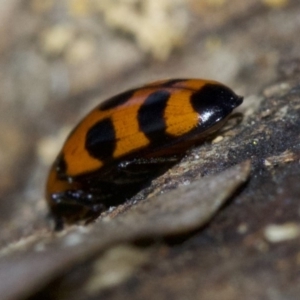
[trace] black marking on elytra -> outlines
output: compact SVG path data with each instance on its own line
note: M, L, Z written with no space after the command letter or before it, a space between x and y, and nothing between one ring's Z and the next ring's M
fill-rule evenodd
M92 157L102 160L106 160L112 158L116 146L115 133L113 123L111 119L107 118L98 122L92 127L88 131L86 136L85 147L86 149Z
M163 87L171 87L175 84L181 82L186 81L186 79L172 79L170 80L169 80L163 83L158 85L158 86Z
M242 103L243 99L235 94L232 90L220 84L207 84L199 90L192 94L191 99L191 103L193 107L199 114L201 118L200 124L203 129L205 129L215 124L219 121L223 119L236 107Z
M157 85L155 83L153 84L142 86L141 88L135 89L130 90L117 95L110 98L99 105L98 108L99 110L103 111L115 108L124 104L130 99L137 90L142 89L160 87L158 88L169 87L173 87L173 85L177 83L186 81L186 79L172 79L162 83L158 82Z
M164 118L164 112L169 98L171 94L166 90L159 90L154 92L147 97L143 104L140 108L137 116L140 130L154 143L159 142L165 138L165 134L166 126Z
M110 98L99 105L98 108L99 110L103 111L115 108L126 103L132 96L134 94L135 90L131 90L124 92L115 96L111 98Z
M63 154L60 154L57 158L55 162L55 169L60 179L64 179L65 177L66 172L67 168L67 165Z

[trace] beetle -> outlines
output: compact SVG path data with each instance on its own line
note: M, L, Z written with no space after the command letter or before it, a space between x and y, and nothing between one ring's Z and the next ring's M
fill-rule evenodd
M71 224L83 220L87 222L94 220L106 208L120 204L131 197L181 159L190 147L202 141L222 126L232 111L243 102L243 98L235 94L230 88L216 81L199 79L174 79L159 81L126 91L103 102L95 108L75 127L66 140L50 171L46 187L46 197L51 212L55 220L56 229L61 229L65 223Z

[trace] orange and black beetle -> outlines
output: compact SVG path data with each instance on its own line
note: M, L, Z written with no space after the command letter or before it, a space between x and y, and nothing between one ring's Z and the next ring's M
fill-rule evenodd
M182 158L186 150L195 143L204 139L211 133L220 128L232 110L242 103L243 99L235 94L232 90L220 83L208 80L192 79L176 79L156 82L124 92L107 100L94 109L76 126L67 139L51 169L47 184L47 200L56 222L56 229L62 228L64 222L73 223L82 220L93 220L107 207L119 204L132 196L153 179Z

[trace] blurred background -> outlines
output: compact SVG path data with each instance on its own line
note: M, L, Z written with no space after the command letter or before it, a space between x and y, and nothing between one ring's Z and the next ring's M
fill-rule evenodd
M44 198L44 186L48 170L68 133L80 118L94 106L112 95L148 82L164 78L208 78L224 82L249 100L266 85L275 80L277 66L280 62L299 56L300 50L299 30L300 26L300 3L296 0L108 0L0 0L0 192L0 222L1 226L0 243L4 245L21 237L30 235L34 231L48 229L47 209Z

